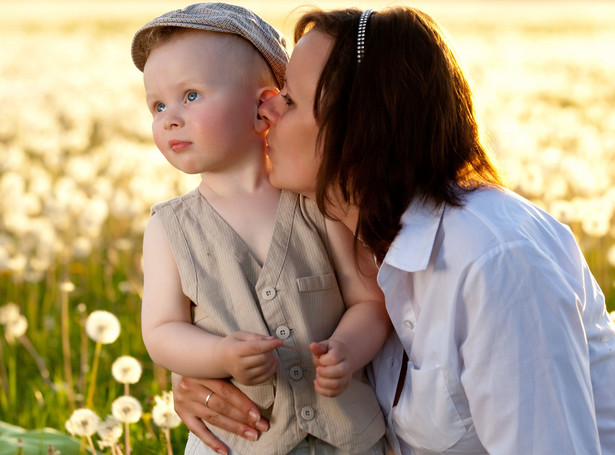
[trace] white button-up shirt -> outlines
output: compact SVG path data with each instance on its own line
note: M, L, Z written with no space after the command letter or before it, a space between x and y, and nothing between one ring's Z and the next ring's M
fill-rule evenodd
M399 441L396 453L420 455L437 453L456 454L615 454L615 325L605 309L604 297L591 274L570 230L546 213L512 192L498 189L481 189L467 195L463 207L428 208L413 204L402 217L403 227L386 255L377 279L386 297L387 308L399 340L393 335L374 363L376 392ZM400 339L409 359L404 387L397 406L392 407L401 359Z

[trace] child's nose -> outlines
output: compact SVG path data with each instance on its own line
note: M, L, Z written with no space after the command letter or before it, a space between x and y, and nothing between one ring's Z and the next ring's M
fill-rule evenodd
M164 121L164 125L165 129L172 129L184 126L184 119L177 110L172 110L168 107L167 110Z

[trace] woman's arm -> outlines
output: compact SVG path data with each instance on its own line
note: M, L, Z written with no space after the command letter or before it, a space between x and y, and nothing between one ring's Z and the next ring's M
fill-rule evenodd
M216 378L233 377L243 384L251 385L263 382L271 377L277 368L278 358L271 352L283 342L273 337L241 332L237 332L224 337L215 336L191 324L190 301L182 290L178 268L159 217L153 215L145 231L143 249L144 273L144 289L142 307L142 336L148 352L155 363L179 374L191 377Z
M477 435L488 453L600 453L590 372L586 333L582 318L584 299L582 284L532 243L528 241L500 246L487 253L468 268L459 299L459 313L464 315L464 321L458 325L460 333L465 333L459 350L464 366L460 377Z
M172 374L173 391L175 410L189 430L197 436L207 445L218 453L228 454L228 448L208 430L203 421L253 441L258 439L259 432L265 432L270 428L267 420L261 416L258 407L238 389L227 380L217 379L194 379ZM205 404L207 398L212 392L209 401Z
M326 396L337 396L346 389L354 372L368 364L381 348L391 329L391 324L386 311L383 295L376 282L377 268L368 248L359 243L358 248L358 256L353 255L354 235L342 222L326 220L327 234L341 292L347 309L334 332L329 339L319 343L313 343L310 347L317 370L315 386L317 392Z

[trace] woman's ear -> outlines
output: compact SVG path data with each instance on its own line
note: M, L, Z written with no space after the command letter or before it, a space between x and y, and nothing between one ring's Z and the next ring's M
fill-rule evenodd
M263 133L269 129L269 124L258 114L258 109L262 103L279 92L278 88L271 86L260 88L257 94L257 103L254 122L254 128L257 133Z

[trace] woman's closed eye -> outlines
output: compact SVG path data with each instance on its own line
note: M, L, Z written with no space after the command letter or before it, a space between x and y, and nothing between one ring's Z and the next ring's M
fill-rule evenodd
M285 100L285 104L288 106L290 106L294 104L294 102L291 97L287 94L284 94L280 93L281 97Z

